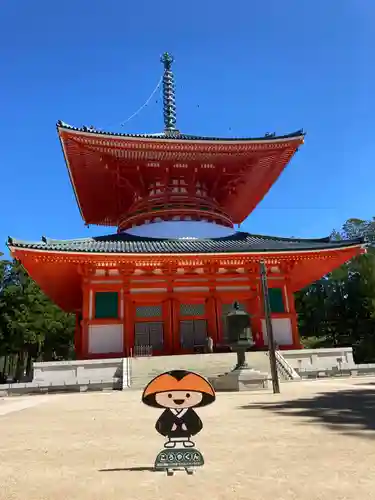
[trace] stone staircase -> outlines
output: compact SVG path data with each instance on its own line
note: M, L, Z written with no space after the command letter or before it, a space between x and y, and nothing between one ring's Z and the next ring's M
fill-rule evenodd
M32 382L0 385L0 394L8 395L15 394L26 394L50 392L56 392L112 390L143 389L152 378L163 372L176 369L182 369L195 371L210 379L226 374L234 368L237 358L235 353L213 353L209 354L179 355L173 356L122 358L97 360L69 361L34 363L34 376ZM267 352L246 352L246 357L249 367L261 373L270 373L269 358ZM290 374L292 369L281 355L277 365L281 381L296 378L301 379L295 371L295 378Z
M195 371L207 378L211 378L229 372L234 368L237 358L236 354L232 353L213 353L211 354L202 354L148 357L129 358L130 364L129 370L130 374L130 385L132 389L143 389L148 382L154 377L159 374L170 370L181 369ZM269 359L266 352L256 351L258 352L246 352L246 359L250 367L261 372L270 373L270 368Z

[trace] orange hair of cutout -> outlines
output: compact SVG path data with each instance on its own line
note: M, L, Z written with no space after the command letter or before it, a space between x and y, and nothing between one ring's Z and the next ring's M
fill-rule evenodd
M191 372L180 380L177 380L172 376L167 373L159 375L149 383L144 392L143 397L163 392L176 391L182 391L199 392L204 394L215 395L212 387L204 378L197 374Z

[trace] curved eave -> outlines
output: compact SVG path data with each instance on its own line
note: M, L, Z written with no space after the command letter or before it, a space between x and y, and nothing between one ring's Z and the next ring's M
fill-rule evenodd
M231 143L242 143L246 142L253 143L276 143L282 141L286 141L295 140L303 143L306 134L302 129L285 135L279 136L272 134L254 138L246 137L221 137L199 136L179 133L173 134L130 134L102 131L85 127L74 127L60 121L56 123L59 135L64 131L84 136L91 137L99 136L102 139L106 137L113 139L126 139L143 140L147 139L149 143L164 141L167 143L172 142L184 142Z
M271 258L300 256L320 253L343 252L350 250L358 249L358 254L366 252L364 244L352 244L352 245L328 247L324 247L300 250L296 249L282 250L263 250L257 249L240 252L236 251L232 252L228 251L224 252L199 252L151 253L138 253L83 251L71 251L36 248L9 245L9 249L12 255L19 253L45 254L52 257L65 256L72 258L77 258L90 256L102 258L132 259L169 259L173 258L177 259L188 258L209 258L214 257L229 258L252 256L257 256L260 260L264 257Z
M77 191L73 177L67 152L65 146L64 141L60 133L58 134L61 147L64 157L65 163L68 173L70 182L73 189L74 194L79 211L82 218L85 222L85 218L84 214Z

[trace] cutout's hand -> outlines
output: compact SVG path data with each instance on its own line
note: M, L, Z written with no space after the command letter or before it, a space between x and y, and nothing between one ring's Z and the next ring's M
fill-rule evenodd
M181 430L187 431L188 430L186 425L184 422L181 427L183 429Z
M177 425L175 423L172 425L172 429L170 430L175 431L177 429Z

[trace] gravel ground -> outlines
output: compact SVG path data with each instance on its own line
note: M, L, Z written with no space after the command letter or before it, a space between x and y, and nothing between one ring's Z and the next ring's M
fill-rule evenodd
M173 478L152 470L153 461L164 443L153 427L161 411L140 404L140 393L133 391L11 398L0 400L0 445L1 455L0 478L0 500L152 500L160 498L164 500L206 499L215 500L293 500L360 500L375 499L374 477L375 469L375 378L353 378L281 384L282 395L274 395L269 392L219 394L215 403L198 411L204 423L203 431L197 437L197 446L203 454L207 463L192 476L178 471Z

